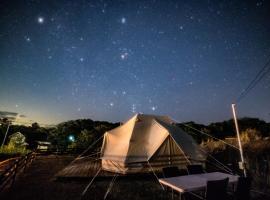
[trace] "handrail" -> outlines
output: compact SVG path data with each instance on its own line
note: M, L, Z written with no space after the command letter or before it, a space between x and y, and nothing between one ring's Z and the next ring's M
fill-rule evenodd
M10 161L18 159L20 157L13 157L15 158L10 158L0 162L0 167L6 163L10 162Z
M16 158L15 162L8 167L1 175L0 173L0 191L4 190L7 186L11 186L11 188L14 184L17 174L23 171L25 171L26 167L30 165L34 159L36 155L34 152L31 152L23 156Z

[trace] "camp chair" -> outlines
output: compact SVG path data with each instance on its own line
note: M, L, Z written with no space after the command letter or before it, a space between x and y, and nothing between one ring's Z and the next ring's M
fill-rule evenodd
M205 198L207 200L226 200L227 198L227 190L229 179L230 178L226 178L226 179L210 181L207 181L207 184Z
M240 200L249 200L250 198L251 181L251 178L249 177L239 177L234 195L235 198L233 199Z
M204 169L203 171L203 166L199 164L196 164L192 165L187 165L188 173L191 174L198 174L205 173Z
M166 167L162 169L163 173L163 176L166 178L179 176L186 175L188 174L186 170L183 169L179 170L179 168L175 166L171 167Z

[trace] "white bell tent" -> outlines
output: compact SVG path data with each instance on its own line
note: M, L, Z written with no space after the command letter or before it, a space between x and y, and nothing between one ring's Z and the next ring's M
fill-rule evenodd
M125 174L155 171L160 171L161 169L172 165L181 168L186 168L186 165L204 160L204 156L199 150L198 146L191 136L175 125L173 120L166 116L158 116L141 114L137 114L125 123L118 127L105 133L101 150L101 166L103 170Z

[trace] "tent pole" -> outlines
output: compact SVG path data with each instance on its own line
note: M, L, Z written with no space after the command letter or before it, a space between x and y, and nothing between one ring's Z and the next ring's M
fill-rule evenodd
M237 105L233 104L232 105L232 110L234 119L235 127L237 135L238 142L241 159L241 162L239 162L239 168L243 170L245 178L247 176L246 171L244 159L242 146L241 142L239 129L236 113L235 106Z

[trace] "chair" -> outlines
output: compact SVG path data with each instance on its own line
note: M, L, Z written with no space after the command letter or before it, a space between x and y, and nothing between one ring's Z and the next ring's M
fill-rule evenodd
M251 181L251 178L247 177L239 177L236 188L235 194L234 196L236 200L249 200L250 198Z
M171 167L166 167L162 169L163 173L163 176L166 178L179 176L186 175L188 174L186 170L183 169L179 170L179 168L175 166Z
M226 179L210 181L207 181L206 193L205 198L207 200L226 200L227 198L227 190L229 179L230 178L226 178Z
M188 173L191 174L199 174L204 173L203 166L198 164L193 164L195 165L187 165Z

